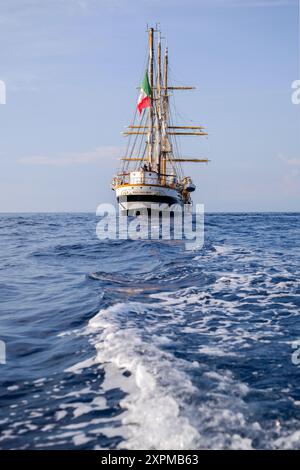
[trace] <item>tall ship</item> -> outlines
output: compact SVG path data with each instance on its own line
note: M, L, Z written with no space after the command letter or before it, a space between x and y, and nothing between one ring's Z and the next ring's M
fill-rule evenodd
M203 126L174 124L171 112L171 98L175 90L190 90L196 88L191 86L175 86L169 84L169 68L168 47L162 52L161 35L157 27L148 29L149 39L149 51L146 69L139 94L137 106L133 121L123 133L128 139L125 155L121 158L121 167L112 181L111 187L115 191L117 200L122 213L128 214L143 210L149 210L158 204L161 210L170 206L181 207L192 204L191 193L195 191L196 187L191 177L184 175L181 163L185 162L208 163L208 158L189 158L181 156L177 138L184 136L206 137L208 134Z

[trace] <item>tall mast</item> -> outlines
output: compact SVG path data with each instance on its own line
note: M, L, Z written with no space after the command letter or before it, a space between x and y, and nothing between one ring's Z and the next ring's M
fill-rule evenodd
M131 170L129 163L141 162L141 169L144 169L145 159L147 159L149 169L158 173L160 185L174 188L180 191L181 186L176 185L178 182L183 185L181 166L176 163L185 162L208 162L209 160L205 158L183 157L179 155L174 155L172 142L173 136L207 136L203 126L175 125L171 122L170 126L171 116L169 104L169 91L178 90L189 90L195 88L190 86L169 86L168 81L168 48L165 49L164 60L162 58L161 38L158 25L154 28L147 28L149 37L149 57L147 73L149 78L149 83L151 91L151 107L148 103L148 117L146 125L143 122L143 115L140 119L138 125L133 124L128 126L129 130L122 134L129 136L133 135L142 136L147 136L147 141L145 147L144 137L133 139L133 143L129 143L127 148L125 157L120 159L124 161L121 172L122 173L118 173L118 180L122 180L122 184L126 184L126 179L132 171L137 171L138 165L135 163L135 170ZM155 59L154 48L154 33L158 31L157 60L157 74L154 78L154 63ZM113 187L117 187L121 183L117 182Z
M153 116L154 91L153 82L154 82L153 78L154 66L154 45L153 41L154 37L154 29L150 27L149 32L149 77L150 85L152 93L152 102L149 108L149 122L148 145L148 159L151 165L151 169L154 169L153 160Z
M157 140L156 138L157 146L157 150L156 148L157 153L156 164L158 173L160 173L161 167L161 131L162 119L162 115L161 104L162 106L161 97L161 36L159 30L158 34L158 38L157 59L157 82L156 86L157 94L157 101L156 99L157 107Z
M164 66L164 115L166 123L166 126L168 123L168 104L169 106L168 99L168 49L167 47L165 51Z
M167 153L170 149L170 145L168 139L167 133L168 119L168 60L168 47L165 51L164 64L164 77L163 84L164 90L163 99L162 122L162 145L161 166L162 180L162 184L166 184L166 179L167 163L166 156L167 158Z

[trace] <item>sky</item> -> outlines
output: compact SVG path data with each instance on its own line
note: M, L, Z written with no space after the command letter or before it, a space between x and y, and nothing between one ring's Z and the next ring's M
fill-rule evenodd
M168 45L171 71L170 79L173 83L197 86L196 90L176 93L175 100L179 125L204 125L209 133L209 139L187 138L181 142L182 154L189 157L209 157L210 164L185 164L185 174L191 175L197 186L194 201L204 203L206 211L300 211L300 105L292 104L292 81L300 79L299 60L299 0L4 0L0 0L0 79L6 84L6 104L0 104L0 212L26 212L95 211L98 204L116 200L109 186L127 142L120 132L132 121L147 51L147 24L160 23L164 46Z

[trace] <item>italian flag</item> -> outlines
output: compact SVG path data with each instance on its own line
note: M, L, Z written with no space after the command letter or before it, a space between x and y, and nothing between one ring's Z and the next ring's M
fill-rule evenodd
M151 106L151 102L152 92L149 82L148 76L148 72L146 70L145 75L142 84L137 106L140 114L141 114L142 110L146 108Z

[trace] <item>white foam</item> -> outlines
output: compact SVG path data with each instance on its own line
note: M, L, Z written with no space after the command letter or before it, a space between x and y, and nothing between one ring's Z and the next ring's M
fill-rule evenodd
M183 413L176 394L176 387L180 391L194 388L184 373L178 370L174 361L153 344L146 344L141 338L137 329L133 327L123 328L119 321L120 315L125 316L132 310L139 314L144 314L148 306L137 303L129 303L127 304L117 304L105 310L100 311L89 323L89 328L95 332L99 332L95 345L97 352L97 361L105 366L106 378L104 387L115 385L128 392L127 396L120 402L124 412L121 417L125 440L120 447L130 449L191 449L196 447L199 436L198 432ZM122 374L126 371L131 373L128 378ZM120 429L114 431L119 435ZM168 383L164 384L167 375ZM171 383L174 379L176 384Z
M204 354L216 357L223 357L227 356L231 357L236 356L236 354L232 352L226 351L225 352L223 348L216 346L212 346L204 345L199 348L199 352Z
M231 373L207 373L207 377L214 382L214 391L204 405L198 408L188 405L202 391L194 388L185 370L201 367L197 362L191 363L177 359L173 354L164 352L161 348L162 342L154 340L158 335L160 323L158 317L145 339L144 335L147 323L144 324L144 330L137 326L138 322L133 320L132 316L146 315L150 310L159 312L163 309L171 314L166 321L168 325L173 322L179 324L185 321L186 306L190 303L207 301L207 296L198 291L196 286L174 292L155 294L150 295L159 303L142 304L137 302L120 303L99 312L89 323L89 331L93 337L93 342L97 350L97 361L103 365L105 372L104 389L120 388L127 394L120 404L124 411L121 417L122 425L104 430L112 436L122 435L125 441L120 444L120 448L137 449L182 449L205 448L243 448L248 449L252 447L252 439L241 437L247 428L257 433L259 429L258 423L248 423L244 414L248 410L242 398L248 393L247 385L236 381ZM226 350L217 349L215 345L207 349L203 345L203 351L212 355L230 355ZM213 438L202 435L201 430L207 428L208 421L213 433ZM205 325L211 317L201 317ZM226 329L219 328L219 335L226 333ZM224 436L224 429L228 429ZM124 374L126 370L130 375Z
M83 370L92 366L95 364L95 359L92 357L91 357L72 366L66 369L65 372L73 373L76 374L80 374Z
M19 389L19 386L18 385L15 385L7 387L7 390L10 391L15 391Z
M88 437L83 433L78 433L80 434L75 435L72 439L75 445L75 446L79 446L87 443L91 441L93 439Z
M90 321L86 332L97 350L96 358L90 358L91 363L101 365L105 372L103 390L121 389L127 395L119 402L124 413L110 420L111 426L101 427L101 431L109 437L122 436L121 448L136 449L191 449L195 448L236 449L251 449L254 442L266 442L268 431L262 429L261 424L250 418L249 405L245 399L249 391L247 384L239 381L228 371L207 371L206 363L192 363L179 359L171 352L167 352L163 349L174 341L174 332L163 334L172 323L185 334L204 334L205 344L199 343L198 351L209 356L238 356L255 341L269 343L276 330L277 336L282 334L277 323L266 317L262 327L251 321L256 314L251 307L251 299L255 298L255 304L263 307L270 297L285 287L263 278L262 292L258 289L253 292L252 283L265 273L258 272L254 273L219 272L216 281L207 292L196 286L172 291L149 294L149 303L131 302L119 303L101 311ZM283 441L274 441L272 436L268 437L268 448L286 447L296 447L297 432L285 436ZM203 392L198 383L195 389L188 375L192 368L198 373L190 375L200 378L205 384ZM235 293L231 301L226 294ZM265 295L266 285L270 291ZM100 400L99 405L106 406ZM76 370L83 369L77 365ZM93 429L92 434L99 431Z
M228 254L231 250L232 252L233 248L232 246L222 245L214 245L214 248L217 255L223 255Z
M68 413L64 410L59 410L61 411L57 411L55 414L55 420L58 421L59 421L64 418L67 414Z
M298 430L293 432L286 436L278 438L274 443L276 448L281 449L300 449L300 430Z

